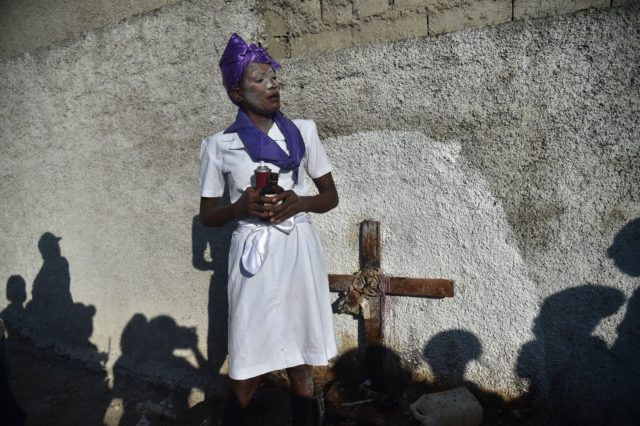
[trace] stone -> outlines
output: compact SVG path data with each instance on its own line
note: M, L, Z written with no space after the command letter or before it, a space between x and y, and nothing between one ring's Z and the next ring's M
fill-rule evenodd
M381 14L389 10L389 0L355 0L355 4L358 17L365 17L377 15Z
M422 395L417 401L410 405L410 411L421 424L427 426L478 426L482 422L483 412L482 406L474 396L468 389L463 387L436 393Z
M317 52L333 50L341 48L349 47L353 45L353 36L350 28L335 30L312 34L307 34L294 38L291 42L291 56L295 57Z
M629 5L638 4L640 3L640 0L612 0L612 6L616 7L621 6Z
M271 57L275 59L281 59L289 57L290 53L289 38L285 36L280 37L276 36L277 37L270 37L267 39L266 48Z
M395 0L394 5L396 9L401 10L414 9L426 6L434 2L431 0Z
M322 21L329 25L346 24L351 22L353 18L353 6L351 2L347 0L326 0L321 3L322 11Z
M192 388L188 397L188 404L189 408L191 408L205 401L206 397L206 395L204 391L200 389L196 388Z
M565 0L561 1L553 0L515 0L513 4L513 15L514 19L534 18L562 14L570 13L581 10L591 8L605 8L610 6L610 0Z
M266 35L266 41L265 46L268 50L270 55L275 58L279 59L288 57L289 51L288 38L289 28L287 20L282 14L272 10L266 10L263 15L265 35Z
M268 0L258 0L256 3L258 12L262 14L265 25L265 31L269 34L282 36L286 34L297 35L304 33L317 32L322 29L322 12L320 0L307 0L303 1L293 0L283 0L276 2ZM279 31L269 30L272 26L280 29L284 26L284 31Z
M436 34L457 31L465 28L494 25L510 21L512 17L512 5L511 0L480 0L471 4L461 5L455 8L442 10L429 16L429 34Z
M300 25L300 29L309 31L310 27L314 28L322 23L322 8L320 0L307 0L302 2L295 0L296 9L292 9L296 14L296 19L291 19L291 25Z
M266 11L264 14L264 21L265 29L266 33L270 36L282 36L286 35L288 30L288 26L286 20L280 14L273 11Z
M391 21L385 20L373 20L364 23L354 28L353 36L355 44L366 44L387 41L395 41L427 36L428 32L427 14L419 14L400 18Z

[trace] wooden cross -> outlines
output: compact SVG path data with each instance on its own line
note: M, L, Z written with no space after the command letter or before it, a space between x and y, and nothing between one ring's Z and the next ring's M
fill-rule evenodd
M381 298L386 294L390 295L403 296L436 298L453 297L454 293L454 284L452 280L446 279L386 277L387 283L386 288L379 287L379 291L367 297L365 303L368 307L368 317L364 318L365 332L364 341L367 349L376 346L383 346L383 337L382 322L383 318ZM380 271L381 261L380 222L369 220L361 223L360 230L360 273L367 271L376 273ZM329 274L329 280L330 290L334 292L348 292L357 275L337 275ZM371 365L372 382L383 382L383 365Z
M454 284L452 280L446 279L418 278L389 277L389 285L385 292L389 295L436 298L453 297L454 293ZM381 266L380 222L368 220L361 223L360 230L360 265L361 271L367 269L379 271ZM365 320L365 345L382 345L383 340L382 317L380 298L383 294L378 297L369 299L371 317ZM329 289L334 292L346 292L354 279L354 275L339 275L329 274Z

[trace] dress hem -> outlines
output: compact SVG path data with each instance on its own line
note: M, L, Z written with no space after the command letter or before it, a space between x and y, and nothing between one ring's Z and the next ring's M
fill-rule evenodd
M316 367L329 365L329 361L337 355L337 349L330 352L333 355L314 358L307 358L305 359L298 357L287 362L279 364L274 363L272 364L264 364L260 366L241 369L237 369L235 372L229 371L228 377L234 380L243 380L253 378L267 373L301 365L308 365Z

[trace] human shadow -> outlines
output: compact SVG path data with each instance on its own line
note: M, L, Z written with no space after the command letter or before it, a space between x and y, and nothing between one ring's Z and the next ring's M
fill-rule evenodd
M19 275L12 275L7 282L6 296L10 303L0 314L8 322L10 334L6 344L9 349L26 347L32 350L50 349L64 356L78 359L92 372L83 383L91 382L90 386L98 394L103 395L109 392L106 373L104 366L108 359L107 353L100 353L95 345L90 341L93 331L93 319L96 313L95 306L74 302L71 293L71 280L68 261L62 254L59 242L62 239L49 232L45 232L40 238L37 245L43 259L43 263L34 280L32 287L31 300L23 307L27 297L25 280ZM52 391L26 381L20 387L21 394L33 400L38 396ZM59 419L48 419L49 413L41 406L34 411L25 406L32 422L39 424L43 422L55 422ZM101 413L92 412L84 414L84 420L89 424L100 424L102 420ZM55 389L64 399L72 385L62 384ZM60 372L51 368L49 372L53 377Z
M25 333L20 331L24 329L26 320L26 311L24 305L27 298L26 287L26 281L19 275L11 275L7 281L6 286L6 297L9 303L0 313L0 317L4 321L9 338L16 337Z
M75 353L87 363L93 370L102 370L108 359L108 354L100 353L90 339L93 332L93 319L96 313L96 308L92 305L85 305L81 303L74 303L71 292L71 280L68 260L62 256L59 241L62 239L47 231L39 238L38 247L43 259L43 264L33 282L31 298L24 310L26 318L26 328L28 336L39 344L51 346L59 352L68 354Z
M514 401L480 386L467 378L466 374L470 363L475 361L479 361L483 352L483 347L481 342L475 334L466 330L458 329L454 329L441 332L432 337L424 347L423 354L425 360L432 370L433 378L427 387L430 392L437 392L464 386L476 397L483 407L484 413L484 419L483 424L494 424L495 419L499 418L500 424L506 425L519 424L523 413L528 416L532 416L527 407L519 401Z
M21 407L16 398L10 383L11 376L9 362L6 349L5 326L4 320L0 319L0 421L3 425L12 426L21 426L25 424L26 414Z
M228 255L232 234L236 226L233 222L220 227L205 227L202 223L200 216L196 214L192 221L192 264L194 268L203 271L213 271L209 281L208 298L208 313L207 351L208 367L213 377L224 371L224 366L227 355L228 331L228 306L227 291L228 269ZM221 205L229 204L229 196L227 190L220 201ZM221 389L222 383L222 377L218 375L219 379L217 384Z
M619 407L612 419L612 424L629 425L640 425L640 407L638 403L638 396L640 392L640 364L637 359L640 352L640 287L637 287L628 301L625 315L617 330L619 335L611 349L612 354L618 364L615 375L616 383L616 398ZM640 217L628 222L617 234L608 250L607 254L622 272L632 277L640 277Z
M405 409L411 398L419 394L423 389L420 382L413 380L410 370L405 367L400 356L390 348L380 345L371 345L363 349L352 349L341 354L333 363L328 372L322 375L324 379L328 379L319 393L323 395L328 421L340 423L346 419L359 422L358 424L405 424L409 419Z
M73 302L70 290L70 279L69 264L66 258L62 256L59 242L60 238L47 231L40 238L38 242L38 248L43 259L43 263L33 283L31 300L26 305L26 312L29 319L29 328L32 333L36 333L40 339L44 339L55 342L63 341L65 335L69 335L68 329L71 325L71 313Z
M612 259L618 268L624 273L632 277L640 277L640 218L637 218L624 225L616 235L612 244L607 251L607 256Z
M207 362L198 349L196 329L178 325L173 318L163 315L148 319L139 312L132 317L123 330L120 341L121 355L115 363L113 369L114 379L112 391L112 398L122 400L122 413L118 424L122 426L136 425L142 416L158 416L167 420L175 419L177 413L187 411L190 386L197 384L204 388L203 383L199 383L201 370ZM170 389L170 393L162 392L166 396L159 401L152 400L152 396L133 393L129 388L139 377L143 377L151 382L170 385L178 383ZM173 353L177 350L190 350L194 356L198 366L192 365L188 360Z
M425 346L423 351L423 355L426 361L432 369L434 377L433 384L438 387L444 389L472 384L475 385L465 380L465 373L469 363L480 358L483 350L480 340L471 332L464 330L448 330L439 333L432 337Z
M13 339L21 335L20 329L24 327L25 315L24 303L26 300L26 282L20 275L13 275L9 277L6 286L6 295L7 299L10 303L0 314L0 349L0 421L4 424L11 426L24 425L26 414L20 406L11 387L10 380L10 369L6 347L6 339L4 333L6 329L8 338Z
M544 414L544 423L550 425L608 425L617 408L616 394L617 390L617 378L620 366L604 340L592 334L600 321L618 311L624 302L624 294L615 288L588 284L563 290L547 298L542 306L533 328L535 340L527 343L521 349L516 368L519 375L529 380L529 391L530 403L538 405Z

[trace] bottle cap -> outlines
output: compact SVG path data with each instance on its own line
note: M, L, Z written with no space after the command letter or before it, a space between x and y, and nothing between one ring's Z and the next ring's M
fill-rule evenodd
M264 161L261 161L259 166L256 168L255 172L266 173L271 172L271 169L267 166L266 165Z

